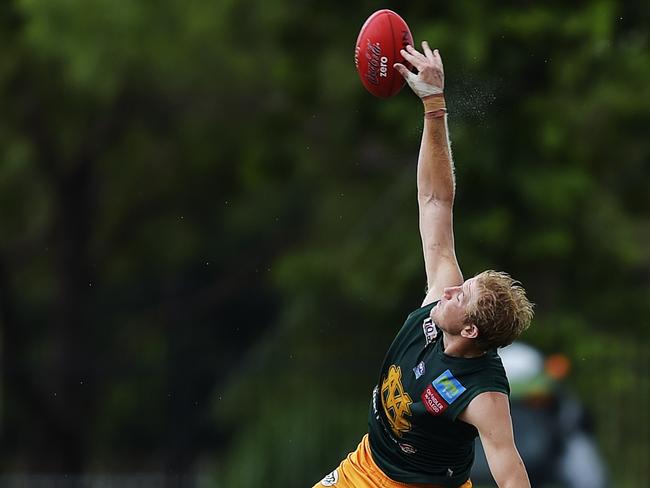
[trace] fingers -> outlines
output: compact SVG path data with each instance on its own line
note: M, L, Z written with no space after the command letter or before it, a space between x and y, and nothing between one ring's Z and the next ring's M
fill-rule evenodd
M420 71L428 62L427 58L422 54L416 50L413 46L407 45L405 49L400 50L400 52L406 61L407 61L414 66Z
M425 40L426 41L422 41L422 47L424 54L430 61L434 61L435 59L434 55L429 46L428 42Z
M412 55L419 59L424 60L422 61L426 60L425 56L414 48L412 45L407 45L406 48L407 51Z
M422 63L413 55L408 52L404 49L400 49L400 53L405 60L418 69L418 71L422 69Z
M440 67L442 67L442 60L438 49L434 49L433 53L433 57L436 63L439 64Z
M435 49L432 51L427 41L425 39L422 44L423 51L428 60L433 62L442 66L442 60L438 49Z
M411 77L416 76L403 65L403 64L399 63L395 63L393 66L400 74L403 77L408 81Z
M432 51L427 41L422 41L422 46L423 54L418 51L411 45L407 45L406 49L402 49L400 52L404 59L414 66L420 71L427 65L432 65L442 68L442 60L438 48Z

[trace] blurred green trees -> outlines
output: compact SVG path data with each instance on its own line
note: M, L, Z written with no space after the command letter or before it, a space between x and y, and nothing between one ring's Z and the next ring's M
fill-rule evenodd
M361 89L351 57L360 23L378 6L368 3L189 1L140 2L13 0L0 5L0 325L2 332L2 471L73 472L155 470L208 472L223 486L308 486L336 465L364 433L367 404L382 356L405 315L422 301L424 283L414 195L415 165L421 128L421 106L408 89L391 100L376 100ZM648 6L594 0L577 4L487 6L467 1L435 6L420 1L400 10L418 42L424 38L440 49L445 62L450 123L457 174L456 238L459 260L467 276L488 267L507 270L524 283L537 306L537 319L525 338L548 352L563 351L574 360L573 384L594 411L602 445L619 486L633 486L648 478L648 342L650 239L647 133L650 121ZM611 406L599 406L604 391Z

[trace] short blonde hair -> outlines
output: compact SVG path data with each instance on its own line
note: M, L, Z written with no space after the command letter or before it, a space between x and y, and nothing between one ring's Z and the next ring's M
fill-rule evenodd
M478 341L488 349L506 346L512 343L522 332L528 328L533 317L533 305L526 296L526 292L519 282L510 277L507 273L488 270L475 275L479 292L478 298L466 315L466 323L472 323L479 329Z

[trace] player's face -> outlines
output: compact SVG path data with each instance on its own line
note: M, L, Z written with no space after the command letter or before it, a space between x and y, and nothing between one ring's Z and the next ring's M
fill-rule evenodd
M469 307L473 304L477 297L479 292L475 278L470 278L461 285L452 287L445 288L439 302L431 311L431 317L435 324L443 331L453 334L458 334L465 324L465 318Z

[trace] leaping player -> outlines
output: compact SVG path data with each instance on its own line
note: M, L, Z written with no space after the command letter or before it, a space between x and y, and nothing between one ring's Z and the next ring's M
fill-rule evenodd
M509 385L496 348L510 345L529 325L533 315L533 308L520 284L503 272L485 271L467 280L463 279L455 254L453 228L453 207L455 191L454 169L450 150L446 117L443 62L437 49L432 51L425 40L421 53L410 45L400 53L417 71L416 75L400 63L394 66L424 103L424 124L417 169L417 188L419 207L419 221L427 280L427 292L421 307L409 314L387 353L372 397L369 416L369 430L358 446L341 464L314 487L330 486L340 488L471 487L470 472L474 459L474 440L480 435L492 475L500 488L531 487L526 471L515 445L509 406Z

